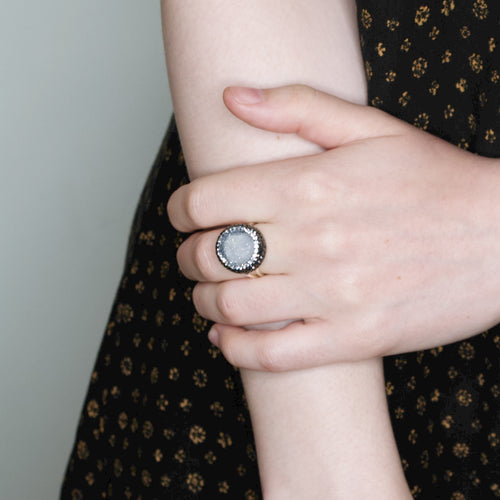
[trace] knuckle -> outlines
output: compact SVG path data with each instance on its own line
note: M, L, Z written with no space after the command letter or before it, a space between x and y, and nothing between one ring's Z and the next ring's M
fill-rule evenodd
M313 206L322 206L322 207L332 199L332 192L331 179L324 169L311 165L303 164L297 177L294 190L297 198L303 202Z
M203 317L207 319L209 319L206 314L204 306L202 290L202 285L198 284L196 284L193 289L192 294L192 298L193 304L197 312Z
M238 358L235 354L235 350L234 347L233 342L230 336L223 335L220 339L220 349L224 357L228 363L235 367L239 366Z
M199 274L200 281L212 281L216 275L214 265L213 248L211 252L205 238L201 234L194 243L193 254L193 263Z
M199 227L203 225L203 218L206 208L203 201L203 193L198 182L194 181L186 186L186 193L184 199L184 211L188 219L194 227Z
M223 323L234 325L240 325L241 311L238 302L236 299L232 285L232 282L224 282L218 287L215 301L217 310Z
M265 372L281 372L286 369L285 360L280 348L275 342L267 340L261 342L256 351L257 363Z
M325 223L317 225L309 229L309 237L307 238L309 247L313 252L321 258L330 261L336 261L344 253L343 249L347 246L346 239L344 232L339 229L338 225L331 222L325 222Z

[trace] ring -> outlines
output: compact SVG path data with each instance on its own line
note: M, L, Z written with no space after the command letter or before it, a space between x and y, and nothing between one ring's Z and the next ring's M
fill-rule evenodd
M216 253L219 260L226 268L235 273L251 273L257 277L262 273L253 273L260 265L264 259L266 248L265 242L262 234L259 230L252 226L247 224L237 224L226 227L220 234L216 243Z

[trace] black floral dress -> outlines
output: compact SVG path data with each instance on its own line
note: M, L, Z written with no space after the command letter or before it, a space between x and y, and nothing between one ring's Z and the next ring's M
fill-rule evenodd
M205 338L210 324L196 313L191 300L192 283L180 275L174 255L183 237L170 226L166 213L166 202L173 191L188 179L175 123L172 119L139 201L131 230L125 266L92 375L61 491L61 500L100 499L261 499L257 464L250 419L239 374ZM461 147L485 156L500 158L500 2L493 0L386 1L358 0L360 40L366 71L370 104ZM458 500L500 498L500 330L499 326L465 341L420 352L385 358L386 388L392 422L408 483L415 498Z

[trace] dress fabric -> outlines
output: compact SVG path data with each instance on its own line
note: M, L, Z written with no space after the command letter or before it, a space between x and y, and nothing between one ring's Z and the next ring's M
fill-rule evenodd
M167 198L188 179L175 123L172 119L141 195L131 229L124 268L91 379L61 490L61 500L102 499L257 499L262 497L251 425L239 374L206 339L210 324L196 313L191 300L192 283L179 273L174 256L183 237L170 226L166 212ZM500 157L500 8L499 2L446 0L432 2L359 0L357 9L362 52L368 81L369 103L458 146L485 156ZM385 359L386 388L391 418L407 480L415 499L477 500L500 498L500 326L463 342Z

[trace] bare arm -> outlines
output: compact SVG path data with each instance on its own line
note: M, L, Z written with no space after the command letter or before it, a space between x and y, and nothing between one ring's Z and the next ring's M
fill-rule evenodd
M271 87L294 83L304 83L355 102L364 103L366 91L352 1L341 0L216 0L162 0L162 10L166 57L176 118L191 179L222 169L274 159L301 156L319 151L318 147L293 136L281 136L251 128L231 115L222 104L222 90L229 85ZM392 433L386 407L381 361L374 360L362 363L329 366L307 371L278 374L242 371L242 376L250 407L257 448L262 483L265 500L334 498L409 498Z

